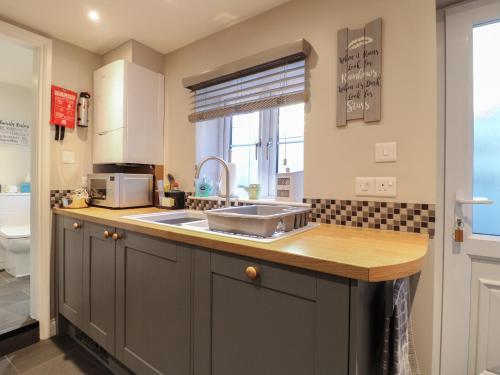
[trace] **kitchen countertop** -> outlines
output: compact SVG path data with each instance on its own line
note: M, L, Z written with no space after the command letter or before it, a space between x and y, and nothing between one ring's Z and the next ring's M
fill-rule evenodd
M416 274L422 269L428 248L428 235L372 229L358 228L323 224L318 227L272 243L262 243L219 236L215 234L192 231L178 227L169 227L152 223L147 223L121 218L127 215L135 215L165 211L154 207L116 210L94 207L80 209L66 209L54 208L54 213L72 218L96 223L188 244L287 265L328 274L372 282L392 280Z

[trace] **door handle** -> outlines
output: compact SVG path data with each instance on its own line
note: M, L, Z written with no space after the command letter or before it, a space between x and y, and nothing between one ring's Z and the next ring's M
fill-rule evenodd
M485 197L474 197L470 199L462 198L461 198L457 196L456 199L456 203L464 205L464 204L471 205L490 205L494 203L494 201L489 199Z

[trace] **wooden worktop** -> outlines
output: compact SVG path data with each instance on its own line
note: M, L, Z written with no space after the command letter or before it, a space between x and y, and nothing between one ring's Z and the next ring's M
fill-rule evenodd
M54 213L77 219L115 227L161 238L221 251L339 276L368 281L381 281L392 280L418 273L422 268L428 248L428 235L322 224L318 227L271 243L262 243L219 236L215 234L191 231L186 229L136 221L122 218L124 216L160 212L165 211L155 208L144 208L117 210L93 207L82 209L54 209Z

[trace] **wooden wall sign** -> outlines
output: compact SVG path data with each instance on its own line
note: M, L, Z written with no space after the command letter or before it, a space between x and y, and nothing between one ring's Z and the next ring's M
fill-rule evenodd
M345 126L349 120L362 119L366 122L380 121L381 115L381 70L382 48L381 42L382 30L382 19L380 18L369 23L362 29L351 30L347 28L338 31L337 92L337 126Z

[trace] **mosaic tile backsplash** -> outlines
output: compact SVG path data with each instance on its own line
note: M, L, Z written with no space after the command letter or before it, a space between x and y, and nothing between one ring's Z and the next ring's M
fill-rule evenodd
M407 203L371 201L304 198L303 203L310 204L312 209L311 218L312 222L367 228L418 233L427 233L432 238L435 233L436 209L434 204L416 203ZM189 197L191 193L186 193L186 209L207 210L224 207L225 200L216 200L198 199ZM62 198L69 196L71 190L51 190L50 199L52 207L60 207ZM241 206L249 204L241 202L231 202L232 206Z
M67 198L70 196L71 190L51 190L50 193L50 203L51 207L62 207L62 200L63 198Z
M358 227L399 231L417 233L428 233L432 238L435 233L435 225L436 211L435 204L406 203L371 201L347 200L323 199L306 199L302 202L311 204L312 210L311 221L332 224Z
M194 210L208 210L225 207L225 200L216 200L198 199L189 197L186 193L186 208ZM242 206L247 205L247 203L231 201L231 206Z

